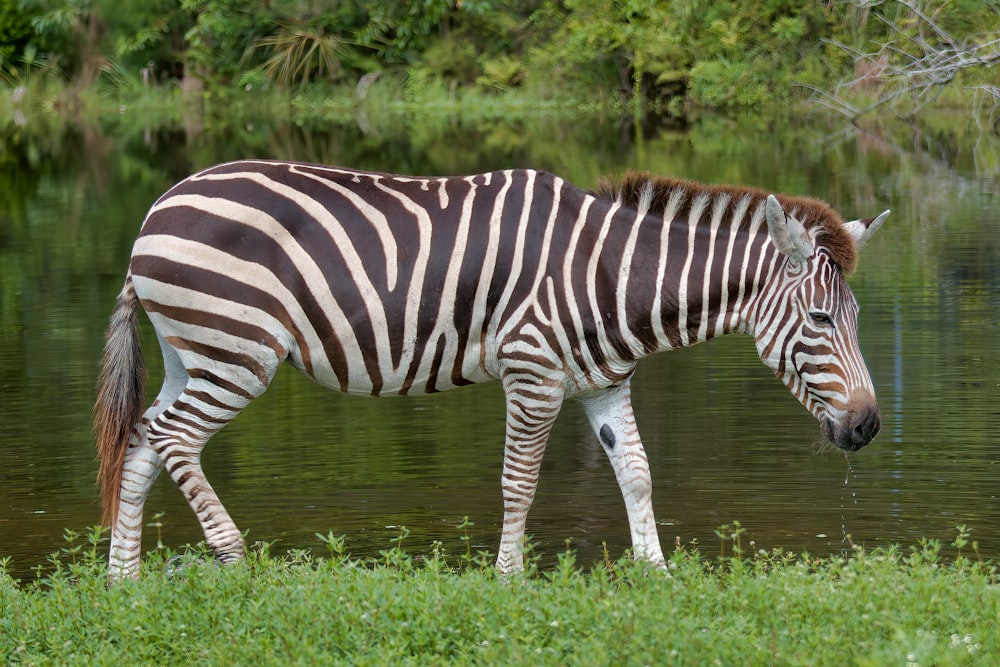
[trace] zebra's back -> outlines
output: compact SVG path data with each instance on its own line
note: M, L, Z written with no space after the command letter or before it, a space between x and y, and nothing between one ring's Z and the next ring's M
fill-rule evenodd
M531 171L496 172L460 178L413 178L288 162L244 161L216 166L180 182L154 203L134 247L131 270L137 293L159 332L183 355L228 363L237 376L248 366L264 387L283 358L322 384L355 394L429 393L497 377L492 341L515 300L521 301L536 280L542 258L538 244L524 243L524 238L542 235L549 211L533 211L531 199L534 188L552 189L552 175ZM538 199L551 207L551 196Z

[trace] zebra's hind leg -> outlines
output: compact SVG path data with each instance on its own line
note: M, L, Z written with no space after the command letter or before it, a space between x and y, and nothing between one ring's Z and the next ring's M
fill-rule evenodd
M165 375L164 382L156 399L146 411L131 437L125 457L120 485L119 501L111 536L109 559L109 580L114 581L138 576L143 524L143 509L149 491L163 466L160 458L147 439L148 427L166 408L177 400L186 385L188 377L176 354L169 347L163 346Z
M149 443L195 513L204 533L206 543L220 562L229 563L242 559L245 554L242 535L204 474L200 459L202 450L210 437L223 428L255 397L232 385L223 388L207 380L192 379L177 399L161 413L148 427L147 435Z
M648 460L640 439L631 403L630 384L626 382L621 385L579 397L580 402L597 437L605 451L612 465L625 502L629 521L634 557L638 560L646 560L659 567L664 567L665 563L657 531L652 504L652 485Z
M145 426L140 425L140 432L132 436L124 463L117 514L112 530L109 560L109 580L116 581L126 578L138 577L143 523L143 508L147 495L162 467L159 457L146 441L145 434Z
M497 570L502 574L523 571L523 553L526 518L534 498L544 450L553 424L560 410L564 394L562 383L548 383L537 377L511 374L504 377L504 386L506 397L506 432L504 462L501 482L504 505L504 516L502 534L496 565Z

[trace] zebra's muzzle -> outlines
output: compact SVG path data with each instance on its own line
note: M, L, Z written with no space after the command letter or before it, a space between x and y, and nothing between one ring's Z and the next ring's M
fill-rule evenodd
M840 449L848 451L856 451L869 444L879 431L881 426L879 409L876 404L866 406L860 409L849 411L839 425L828 418L823 421L822 428L824 436Z

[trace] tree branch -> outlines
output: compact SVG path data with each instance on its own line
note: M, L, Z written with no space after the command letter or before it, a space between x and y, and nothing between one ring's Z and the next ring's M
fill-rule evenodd
M945 29L936 17L944 8L944 4L931 11L932 0L891 0L903 10L892 19L877 9L890 4L890 0L856 0L857 9L870 11L890 28L890 38L874 51L866 53L842 43L827 41L851 55L854 60L856 76L852 80L839 82L831 93L810 86L815 101L848 117L853 121L888 105L900 105L896 115L909 119L931 102L963 72L981 68L988 68L1000 61L1000 40L991 33L986 41L977 42L975 34L960 40ZM995 86L977 86L976 91L978 111L985 111L985 100L993 100L988 112L991 118L1000 115L1000 90ZM864 85L879 92L875 101L860 109L846 99L850 91ZM899 104L908 97L912 98L912 105ZM913 31L914 19L918 30Z

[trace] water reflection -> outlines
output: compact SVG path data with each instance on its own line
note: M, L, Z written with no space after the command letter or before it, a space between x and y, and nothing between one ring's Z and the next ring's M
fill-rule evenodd
M952 540L955 524L969 524L984 556L1000 557L997 435L1000 423L1000 251L996 218L1000 146L996 137L949 140L931 156L898 150L903 141L859 135L825 138L824 127L709 118L687 131L655 130L637 147L618 126L593 120L536 119L471 126L445 117L421 121L372 119L367 134L352 126L241 123L196 133L174 130L54 127L28 136L23 125L6 128L0 155L0 403L0 554L11 555L21 577L60 546L63 528L80 529L98 520L89 411L103 331L139 222L149 204L166 188L195 169L226 159L257 156L324 161L364 168L414 173L455 173L528 165L550 169L588 187L600 174L631 167L718 182L741 182L824 198L850 218L892 209L890 220L865 250L852 285L862 305L860 338L883 408L883 432L869 448L851 456L816 452L817 424L757 360L750 338L733 337L641 363L633 388L637 417L652 463L656 506L663 543L697 541L715 553L717 527L738 518L757 547L830 552L861 544L911 543L923 536ZM451 553L464 552L466 529L475 548L495 550L499 539L503 401L499 386L474 387L427 398L365 400L328 393L286 368L266 395L212 441L205 454L206 472L249 539L278 540L275 548L322 547L313 533L346 533L351 552L370 555L394 542L401 524L411 530L406 545L420 553L440 539ZM570 537L586 563L602 558L603 544L614 557L630 544L624 507L610 467L579 409L571 403L558 418L528 528L549 560ZM164 511L163 528L146 530L148 547L160 536L171 546L201 539L196 521L167 479L158 481L147 506L147 520ZM144 341L154 384L158 379L156 347L147 328ZM476 526L457 529L466 515Z

